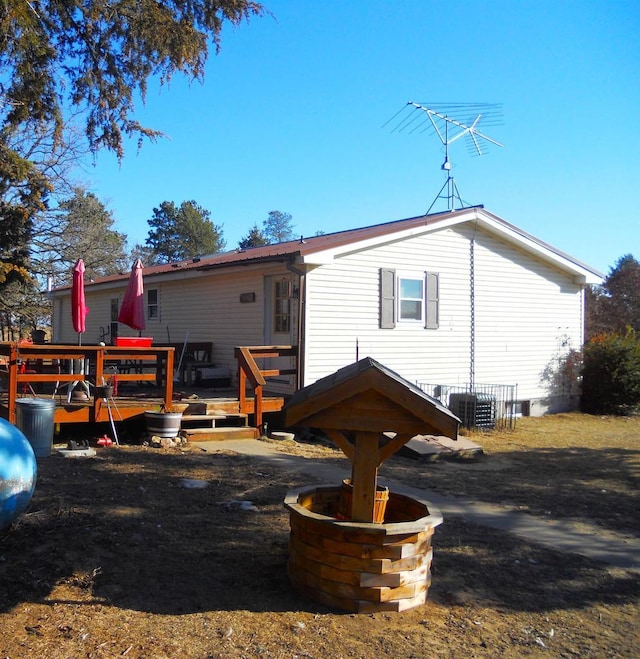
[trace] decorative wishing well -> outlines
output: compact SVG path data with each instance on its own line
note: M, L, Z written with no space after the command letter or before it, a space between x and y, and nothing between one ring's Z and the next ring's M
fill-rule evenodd
M365 358L332 374L297 392L284 408L287 427L308 427L320 429L345 453L352 466L350 513L345 515L344 487L339 485L310 487L288 493L284 503L290 512L291 535L290 540L289 573L294 587L316 601L350 611L404 610L424 603L430 582L431 538L435 529L442 521L440 513L428 502L390 491L382 522L376 521L377 474L379 465L418 434L437 434L456 439L460 421L447 408L412 384L371 358Z

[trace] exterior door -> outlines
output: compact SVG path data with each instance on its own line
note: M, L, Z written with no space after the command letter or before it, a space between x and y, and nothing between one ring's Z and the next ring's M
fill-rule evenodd
M294 284L292 275L287 274L282 276L271 276L265 277L265 326L264 341L265 345L285 346L294 345L296 336L297 308L294 292ZM294 367L294 361L290 358L273 358L265 361L264 368L269 369L289 369ZM269 378L269 384L279 384L284 385L288 388L294 386L295 380L294 376L282 376Z

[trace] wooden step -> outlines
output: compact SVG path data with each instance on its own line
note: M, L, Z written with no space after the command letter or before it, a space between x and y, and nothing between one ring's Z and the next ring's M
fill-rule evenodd
M214 428L246 428L248 416L245 414L233 413L231 414L194 414L182 415L181 424L181 430L186 432L192 430L210 430Z
M234 439L256 439L260 436L258 429L248 426L220 427L196 428L184 428L181 433L188 441L220 441Z
M229 416L222 414L188 414L190 415L182 414L182 422L191 422L210 421L225 420Z

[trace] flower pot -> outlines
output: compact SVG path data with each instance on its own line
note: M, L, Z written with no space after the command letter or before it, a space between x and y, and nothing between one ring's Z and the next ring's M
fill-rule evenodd
M351 520L352 514L353 486L350 479L345 479L342 483L338 503L338 507L336 515L336 519L343 520ZM374 516L373 523L379 524L383 523L387 504L389 497L389 488L382 486L377 486L374 504Z
M149 435L156 436L163 438L174 438L179 434L181 426L182 413L171 413L148 411L144 412L146 428Z
M113 398L114 394L114 390L113 386L109 385L105 385L103 386L96 386L94 394L96 398Z

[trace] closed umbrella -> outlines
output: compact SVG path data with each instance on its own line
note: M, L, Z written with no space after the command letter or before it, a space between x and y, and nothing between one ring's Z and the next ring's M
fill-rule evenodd
M84 287L84 278L85 266L82 259L78 259L73 269L72 290L71 296L72 314L72 320L74 329L78 335L78 345L81 345L81 334L86 331L86 316L89 310L86 305Z
M84 280L85 266L82 259L78 259L73 269L71 300L72 312L72 321L74 329L78 335L78 345L81 345L81 336L86 330L86 316L89 311L86 305L84 287ZM70 402L73 391L79 383L81 383L88 397L89 393L89 387L84 381L78 380L71 383L68 390L68 402ZM78 369L78 373L83 374L85 371L84 359L80 359L77 367L72 359L70 362L70 372L73 373Z
M137 259L133 265L131 273L122 303L118 317L118 321L131 327L132 329L141 330L145 329L144 297L143 280L143 266L140 259Z

